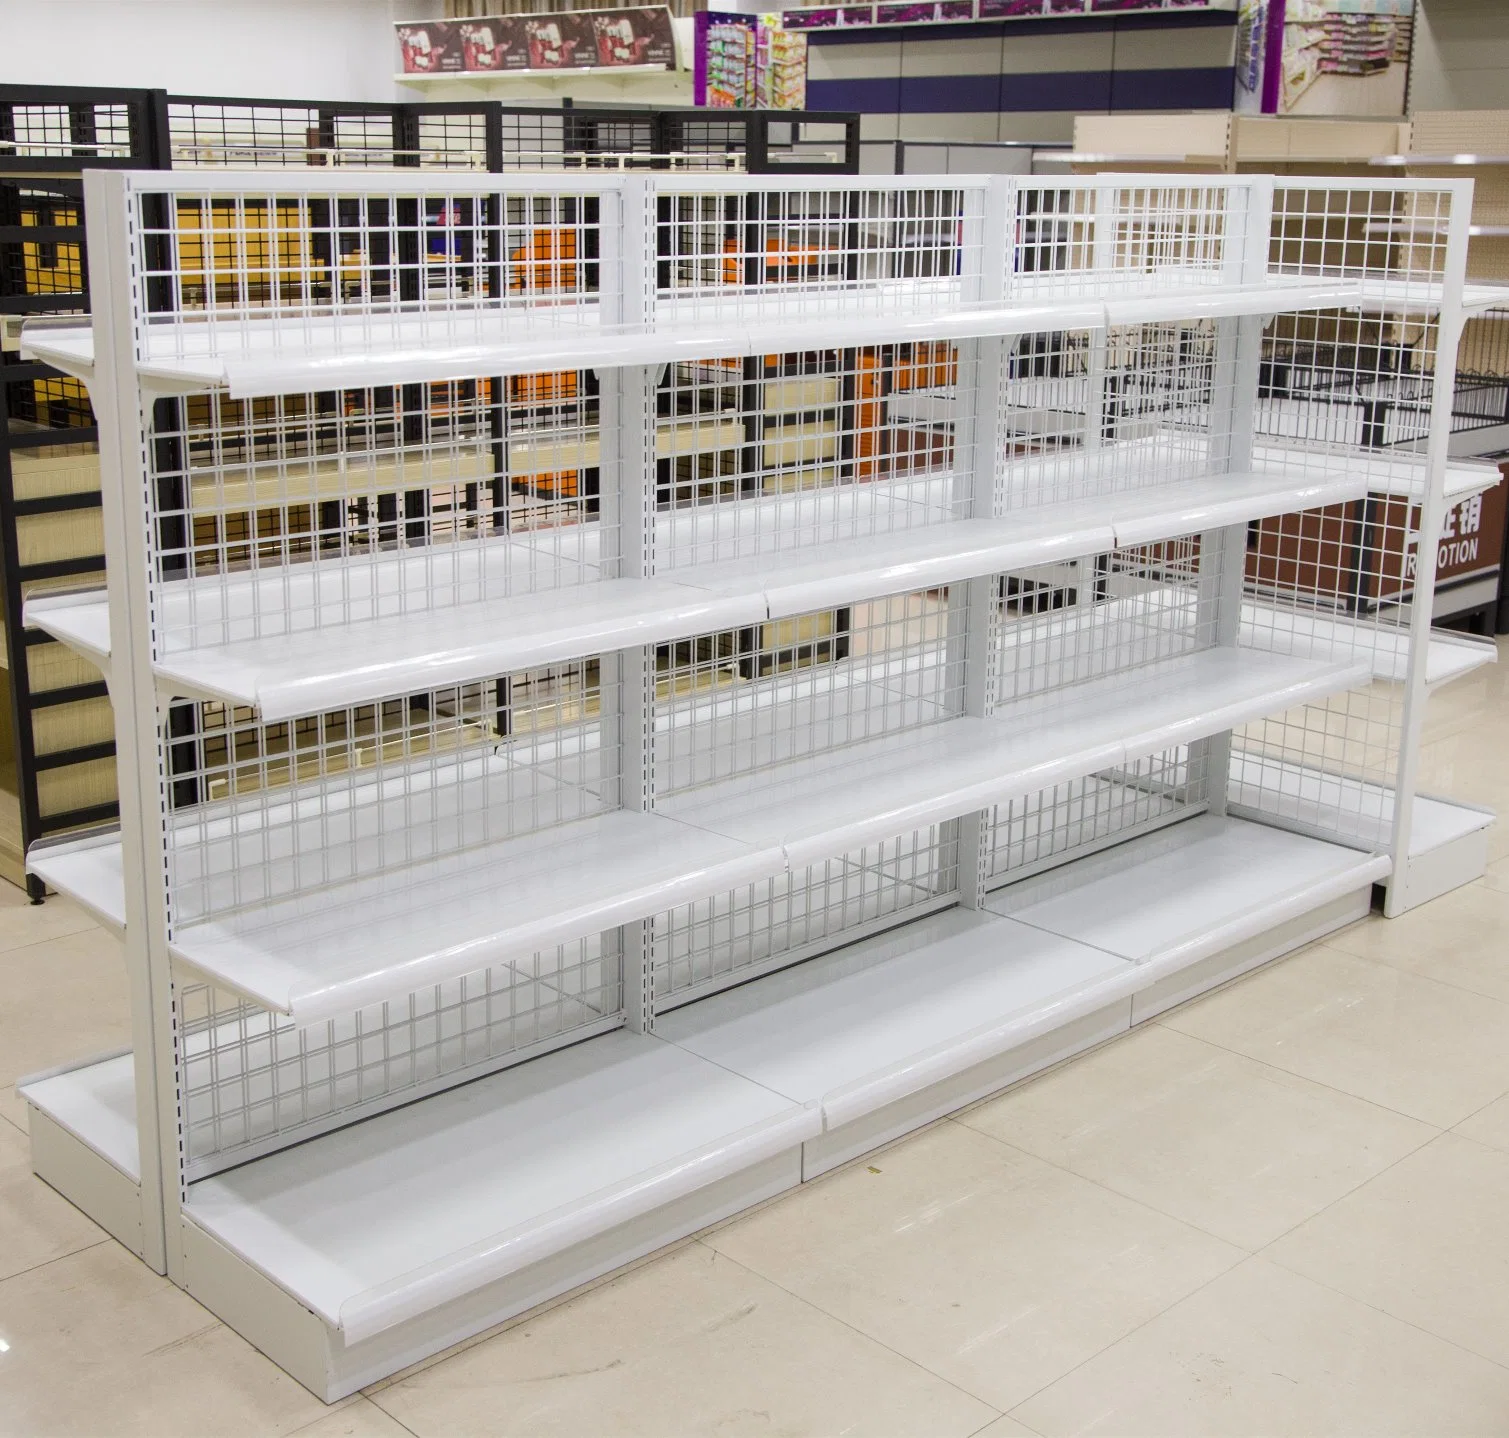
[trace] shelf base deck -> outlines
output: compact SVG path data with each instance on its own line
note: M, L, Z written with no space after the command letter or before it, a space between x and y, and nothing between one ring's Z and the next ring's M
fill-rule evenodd
M20 1082L17 1090L26 1103L34 1172L136 1255L143 1253L140 1169L133 1056L128 1052Z
M983 911L949 910L662 1016L653 1036L616 1031L192 1184L182 1223L187 1289L324 1399L334 1399L1114 1035L1169 1006L1365 914L1387 859L1248 822L1205 815L998 892ZM88 1212L99 1212L98 1197L79 1183L66 1160L101 1148L100 1115L81 1103L67 1111L48 1085L86 1092L112 1073L129 1081L129 1057L33 1084L26 1095L47 1126L34 1150L37 1172ZM1124 908L1113 934L1111 906Z

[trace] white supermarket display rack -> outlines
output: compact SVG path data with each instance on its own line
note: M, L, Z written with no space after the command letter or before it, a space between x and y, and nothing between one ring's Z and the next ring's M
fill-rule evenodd
M29 324L24 348L88 383L102 433L108 591L37 596L25 616L107 674L120 750L121 829L32 848L29 868L121 936L133 1003L133 1049L24 1081L37 1172L317 1393L332 1400L656 1247L778 1192L1368 912L1378 885L1392 915L1481 873L1491 815L1415 792L1426 694L1494 657L1493 645L1430 630L1437 534L1498 476L1446 458L1454 356L1464 317L1469 182L1256 177L757 177L679 173L495 175L317 171L88 174L93 324Z

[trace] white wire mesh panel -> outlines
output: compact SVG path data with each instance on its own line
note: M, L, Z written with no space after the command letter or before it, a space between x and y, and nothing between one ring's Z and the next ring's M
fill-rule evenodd
M617 747L600 743L604 707L612 714L617 690L595 659L584 659L464 685L412 694L275 725L264 724L250 711L184 703L170 709L162 742L171 923L178 925L255 908L271 900L379 874L390 874L392 890L414 882L410 866L617 807Z
M1001 447L997 510L1004 512L1044 504L1089 499L1212 475L1226 467L1215 446L1236 401L1234 370L1218 363L1218 325L1210 321L1188 321L1026 335L1012 344L999 399Z
M968 514L967 477L975 459L972 435L959 435L955 415L957 388L977 382L976 347L925 342L864 346L668 365L657 394L657 511L653 540L656 571L821 545L941 522Z
M618 1024L623 1006L619 961L596 936L536 956L525 966L500 965L320 1024L302 1027L197 982L178 985L182 1086L188 1178L197 1177L415 1097L434 1088L470 1079Z
M602 202L613 181L557 176L468 177L435 171L325 178L308 170L259 183L254 175L179 174L131 194L145 292L138 344L150 328L154 355L188 356L248 350L273 353L317 343L338 353L362 353L376 346L459 345L493 333L499 314L507 315L511 334L559 333L594 321L598 279Z
M1222 555L1198 536L1187 536L1000 577L995 642L998 705L1058 691L1071 704L1073 687L1214 647L1222 635ZM990 883L1003 884L1202 810L1208 799L1209 757L1207 744L1175 746L1113 770L1088 775L995 808L985 818L985 873Z
M730 779L774 769L785 762L947 720L963 711L965 615L944 590L900 595L667 646L661 651L656 693L654 773L657 797L666 798ZM789 963L948 896L957 888L957 827L949 824L910 834L772 879L684 906L653 920L651 952L657 1002L699 993Z
M1253 181L1233 177L1172 180L1166 177L1141 181L1122 175L1017 182L1014 245L1008 249L1007 294L1014 299L1101 298L1174 287L1197 287L1240 282L1246 255L1246 216Z
M660 327L725 320L810 322L824 314L894 316L924 313L976 299L969 277L979 277L983 254L984 187L980 182L888 181L753 177L732 182L709 177L655 176L650 185L655 253L655 318Z
M937 722L961 712L964 678L963 614L950 608L947 590L915 593L771 622L759 627L693 638L660 649L655 708L655 793L663 798L799 758Z
M218 393L155 402L150 462L158 653L526 593L600 577L604 550L599 501L601 451L596 380L587 371L564 372L231 400ZM544 544L541 532L565 527L576 537ZM610 557L616 547L617 525L606 542Z
M1242 640L1258 648L1368 662L1373 684L1248 726L1235 740L1231 794L1238 807L1365 847L1387 847L1391 840L1415 595L1413 578L1428 480L1426 465L1451 193L1421 185L1377 186L1319 181L1280 183L1275 194L1271 265L1286 272L1350 276L1366 285L1360 309L1279 316L1265 337L1255 421L1258 458L1305 454L1313 463L1344 464L1367 478L1367 495L1355 502L1261 521L1249 533Z
M656 917L650 925L650 950L656 1007L662 1011L788 965L956 901L958 882L957 823L949 823L918 831L766 881L692 903Z

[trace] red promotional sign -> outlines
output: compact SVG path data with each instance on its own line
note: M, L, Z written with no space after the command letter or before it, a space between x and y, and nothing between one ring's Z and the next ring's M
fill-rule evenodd
M484 17L460 21L401 23L395 26L404 74L477 74L653 66L674 69L676 64L674 39L668 7L655 6L618 9Z

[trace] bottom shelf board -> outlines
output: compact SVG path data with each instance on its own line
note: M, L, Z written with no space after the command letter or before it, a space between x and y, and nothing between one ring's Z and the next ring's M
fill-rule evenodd
M129 1052L17 1084L18 1093L25 1101L73 1135L133 1182L141 1182L133 1056Z
M919 1102L958 1106L961 1075L994 1089L1014 1075L989 1063L1002 1055L1037 1054L1021 1071L1053 1060L1031 1042L1092 1018L1103 1037L1132 1021L1129 1001L1205 954L1232 947L1234 914L1265 935L1320 911L1327 927L1346 920L1387 860L1239 820L1203 816L1127 843L992 897L991 912L947 911L661 1016L656 1036L618 1030L195 1182L189 1189L185 1222L321 1320L341 1352L392 1333L393 1369L455 1339L403 1340L404 1324L424 1322L515 1276L528 1287L547 1260L597 1244L599 1271L614 1266L615 1234L779 1158L796 1183L796 1158L846 1124L835 1143L853 1142L881 1119L898 1132L921 1121ZM92 1143L118 1149L132 1115L129 1057L37 1081L26 1096ZM1205 924L1206 948L1191 943L1191 924ZM203 1301L235 1308L222 1287ZM477 1308L469 1332L497 1319ZM105 1143L98 1129L108 1117L116 1135ZM1338 895L1353 907L1337 918Z
M1388 877L1388 858L1248 821L1206 814L1000 891L987 902L988 910L1150 967L1178 956L1189 961L1267 929L1303 907L1315 907L1344 892Z
M1388 872L1387 859L1240 820L1201 815L996 894L983 912L951 910L676 1010L657 1021L657 1034L793 1100L820 1104L829 1131L1149 987L1175 969L1370 885Z
M657 1020L658 1035L797 1102L821 1102L828 1128L967 1066L976 1052L982 1057L1012 1045L1002 1028L1018 1015L1055 1021L1063 1003L1110 980L1129 978L1135 966L1122 958L997 916L955 908L681 1008Z
M819 1129L819 1115L659 1039L620 1030L192 1184L186 1217L355 1342L779 1152L793 1149Z
M1291 762L1248 753L1234 753L1231 761L1228 792L1229 803L1252 815L1270 818L1313 832L1340 835L1370 849L1385 849L1390 845L1394 811L1394 790L1368 781L1329 774ZM1493 824L1494 812L1470 805L1416 793L1408 854L1415 859Z

